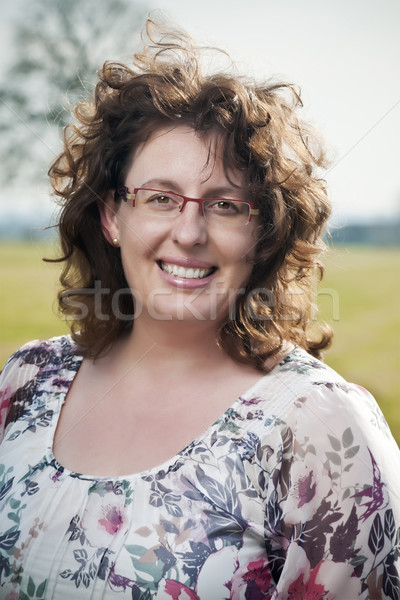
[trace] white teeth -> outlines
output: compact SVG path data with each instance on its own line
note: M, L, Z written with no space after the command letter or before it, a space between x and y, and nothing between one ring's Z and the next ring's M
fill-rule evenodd
M212 268L208 269L190 268L187 269L183 267L172 264L161 262L160 265L163 271L167 273L181 278L194 279L199 279L204 278L210 274L213 270Z

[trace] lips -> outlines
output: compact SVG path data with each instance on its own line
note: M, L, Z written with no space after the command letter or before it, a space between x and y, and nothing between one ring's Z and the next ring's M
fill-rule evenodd
M165 262L160 260L158 263L161 269L166 273L170 275L184 279L203 279L207 277L213 273L216 269L216 267L205 268L195 267L186 267L172 263Z

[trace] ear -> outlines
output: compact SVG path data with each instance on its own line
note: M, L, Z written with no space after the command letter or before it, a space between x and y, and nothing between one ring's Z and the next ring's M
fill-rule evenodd
M114 191L110 190L105 194L104 198L97 201L98 211L99 209L102 231L107 241L112 245L115 238L119 239L119 228L117 220L117 212L119 205L114 199Z

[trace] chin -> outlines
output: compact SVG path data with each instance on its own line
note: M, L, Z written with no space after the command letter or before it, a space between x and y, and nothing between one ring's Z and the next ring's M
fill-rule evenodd
M202 323L207 322L215 322L216 326L221 322L228 313L227 306L222 311L220 306L218 307L211 305L208 298L206 303L197 301L196 295L189 295L185 296L180 296L175 298L175 302L164 302L160 300L157 302L147 304L147 313L152 319L161 321L196 322Z

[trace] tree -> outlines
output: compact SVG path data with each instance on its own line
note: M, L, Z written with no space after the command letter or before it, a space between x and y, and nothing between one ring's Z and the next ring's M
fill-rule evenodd
M43 180L48 164L60 150L59 131L70 119L70 106L92 89L96 78L96 72L106 59L128 60L133 53L146 17L144 5L134 0L37 0L33 2L24 0L24 6L14 24L13 62L1 80L0 97L0 154L3 180L10 182L15 178L23 176L24 182Z

